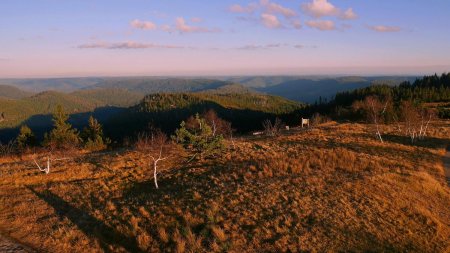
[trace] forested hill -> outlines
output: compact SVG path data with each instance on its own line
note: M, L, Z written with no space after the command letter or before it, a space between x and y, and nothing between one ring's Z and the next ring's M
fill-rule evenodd
M369 96L375 96L381 99L389 98L393 103L393 107L398 107L402 101L411 101L417 104L423 104L430 108L434 108L441 118L450 118L450 73L445 73L440 76L436 75L429 76L425 76L412 82L406 81L396 86L382 85L374 85L349 91L337 93L331 101L312 105L305 109L303 113L311 114L314 112L319 112L323 114L337 115L337 118L343 119L352 114L351 106L354 102L363 100Z
M24 97L20 99L6 99L0 98L0 113L5 114L5 119L0 124L0 128L15 127L28 120L27 124L35 125L32 119L30 123L30 117L37 115L47 115L52 113L55 109L57 105L63 106L68 113L73 114L89 112L102 107L128 107L136 104L145 96L140 94L120 89L93 89L95 90L78 91L71 93L65 93L53 91L42 92L28 97Z
M261 124L263 120L279 117L288 122L294 117L295 112L303 107L303 104L279 97L253 93L219 93L202 92L198 93L164 93L147 95L139 104L122 113L105 124L105 130L112 136L132 136L148 127L149 124L162 129L169 133L179 126L180 122L197 113L203 113L210 109L215 110L220 117L232 123L233 128L241 132L257 129L261 129Z
M31 92L24 91L16 87L8 85L0 85L0 98L14 99L18 99L31 96L34 94Z
M159 93L182 92L198 92L200 91L217 89L223 86L231 84L231 82L206 79L192 79L170 78L143 78L136 77L132 78L125 78L107 79L92 86L88 87L88 89L97 88L116 88L125 89L129 91L136 92L144 94Z
M337 106L346 106L351 105L354 101L363 99L365 97L370 95L387 96L391 96L394 101L407 100L413 100L419 102L450 102L450 73L445 73L440 76L436 75L426 76L413 82L406 81L397 86L377 85L351 91L337 93L333 102Z

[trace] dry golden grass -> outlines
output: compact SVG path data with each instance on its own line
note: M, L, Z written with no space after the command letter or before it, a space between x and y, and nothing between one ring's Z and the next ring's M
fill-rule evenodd
M237 148L219 158L186 165L181 150L173 150L173 158L160 164L162 171L159 180L159 191L154 188L149 158L142 153L125 151L107 154L74 154L70 160L56 161L49 175L42 174L34 167L29 156L5 158L0 159L0 230L35 249L52 252L227 252L369 251L449 252L450 248L450 190L445 181L442 162L443 146L449 142L450 130L449 122L436 122L428 138L413 146L390 127L384 128L386 143L379 143L370 131L371 126L356 124L337 124L332 122L307 131L294 130L275 138L257 137L244 137L235 141Z

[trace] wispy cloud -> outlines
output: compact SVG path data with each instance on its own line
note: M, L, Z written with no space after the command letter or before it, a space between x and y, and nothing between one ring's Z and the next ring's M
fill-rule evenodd
M390 26L379 25L375 26L368 26L368 28L374 31L379 32L398 32L402 30L400 27L394 26Z
M352 8L347 9L345 12L344 11L341 15L341 18L347 20L355 19L358 18L357 14L354 12Z
M179 17L176 19L175 26L175 30L181 33L205 33L216 32L220 32L220 29L215 28L215 29L206 28L206 27L195 26L187 24L187 23L183 17Z
M269 0L260 0L255 3L251 3L247 6L243 6L239 4L235 4L230 6L228 10L234 13L239 13L247 15L238 17L236 17L240 20L245 21L257 21L257 23L261 24L267 28L271 29L280 28L288 28L301 29L301 21L297 18L298 13L294 10L276 3Z
M259 44L252 44L246 45L239 47L233 49L242 50L254 51L257 50L265 50L276 49L285 48L289 47L299 49L313 48L317 48L317 46L300 44L296 44L292 45L288 43L270 43L272 44L267 44L263 45Z
M151 48L162 49L180 49L185 48L187 47L172 45L155 44L151 43L142 43L130 41L125 42L111 43L106 42L92 43L79 45L78 48L83 49L147 49Z
M216 32L220 32L220 29L216 28L210 28L192 25L189 25L186 20L182 17L175 18L175 24L173 25L166 24L158 25L150 21L143 21L136 19L130 22L130 26L136 29L149 30L158 30L166 32L194 33L203 33ZM189 20L194 23L198 23L203 21L201 18L195 17Z
M306 25L312 28L314 28L323 31L328 31L335 30L336 28L335 24L333 21L327 20L311 20L306 22Z
M147 30L155 30L157 29L157 25L152 22L148 21L141 21L137 19L134 20L130 22L131 27L138 29Z
M261 21L264 26L268 28L274 29L275 28L279 28L283 26L277 17L277 16L270 14L266 13L262 13L264 14L261 14Z
M282 15L287 18L289 18L297 16L297 13L293 10L289 8L281 6L282 5L272 2L271 2L268 0L261 0L260 3L265 9L265 12L272 14L278 14Z
M250 4L246 6L241 6L243 5L237 4L232 5L227 9L231 12L236 13L252 13L258 8L258 4L254 3L250 3Z
M312 2L307 3L303 3L301 6L302 10L307 14L315 18L319 18L328 16L332 16L347 20L349 19L353 19L357 18L357 16L355 12L354 12L352 8L348 8L348 9L344 11L339 8L335 6L327 0L312 0Z
M278 48L285 46L287 44L276 43L272 43L274 44L259 45L253 44L247 45L240 47L234 49L243 50L265 50L269 49Z

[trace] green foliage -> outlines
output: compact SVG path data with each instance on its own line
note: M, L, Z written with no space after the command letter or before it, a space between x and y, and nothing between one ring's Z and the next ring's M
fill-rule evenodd
M23 124L20 128L19 134L16 140L17 141L17 145L20 150L23 150L28 147L35 145L36 141L35 137L32 131L28 126L24 125Z
M420 102L450 102L450 73L444 74L440 76L435 75L431 76L426 76L421 79L417 79L412 85L410 82L404 82L398 86L378 85L347 92L338 93L335 98L334 103L338 105L345 106L351 105L355 100L362 100L366 97L372 95L376 95L380 97L392 97L395 102L399 103L403 100L410 100Z
M223 141L224 137L220 134L214 135L211 127L204 118L201 118L197 113L195 117L191 117L187 122L184 121L180 124L180 128L175 131L175 135L171 137L178 143L182 144L185 149L192 152L194 155L193 157L200 155L200 157L212 156L218 153L224 149Z
M76 129L73 129L71 125L67 121L69 117L67 113L64 110L62 106L58 105L53 115L53 121L54 127L49 134L46 134L44 138L44 145L49 147L58 149L67 148L71 148L75 147L79 144L80 140L79 135Z
M69 114L77 114L87 112L91 112L98 108L110 106L121 107L128 107L136 104L145 96L137 93L118 89L95 89L93 90L82 90L70 93L64 93L53 91L42 92L34 95L16 99L9 99L3 98L0 94L0 113L3 112L8 116L8 120L0 122L0 128L12 127L16 127L34 115L44 115L53 113L58 105L63 105Z
M88 126L84 128L82 133L81 136L84 142L84 147L89 150L94 151L105 149L110 142L110 140L104 137L103 130L101 124L92 116L91 115L88 122Z
M333 112L337 119L361 119L363 115L357 109L350 113L348 108L356 103L363 103L364 99L370 96L375 96L384 99L389 99L391 108L384 115L385 120L388 122L392 119L398 118L402 101L411 101L416 104L427 103L446 103L450 102L450 73L444 74L440 76L435 75L431 76L426 76L421 79L417 79L414 83L404 82L397 86L381 85L375 85L368 87L340 93L336 94L335 99L329 103L313 106L307 109L310 111L318 111L322 113L327 113L332 114ZM440 117L446 117L446 114L442 108L438 108Z
M275 96L264 95L253 93L227 93L219 94L207 92L201 93L167 93L147 95L142 102L138 106L137 110L144 112L158 112L191 107L204 105L203 106L215 104L224 108L244 110L253 110L268 113L280 114L292 112L302 107L302 104Z

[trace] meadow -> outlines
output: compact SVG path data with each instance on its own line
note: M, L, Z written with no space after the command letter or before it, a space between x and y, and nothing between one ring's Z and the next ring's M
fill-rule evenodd
M384 144L378 141L372 130L373 126L365 124L328 122L312 129L291 129L276 137L258 136L240 136L231 143L228 139L226 151L215 158L186 163L188 155L182 148L174 146L168 159L160 163L159 190L154 187L151 160L147 154L128 148L96 153L88 153L81 151L54 153L53 157L61 159L52 163L50 174L41 173L33 163L33 157L40 163L45 163L45 154L29 154L0 158L0 231L39 251L49 252L325 252L349 251L354 252L448 252L450 248L450 189L447 185L442 159L450 137L450 125L448 121L436 121L425 139L412 145L407 137L401 135L391 126L383 126Z

